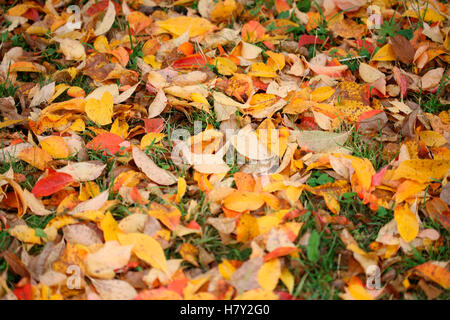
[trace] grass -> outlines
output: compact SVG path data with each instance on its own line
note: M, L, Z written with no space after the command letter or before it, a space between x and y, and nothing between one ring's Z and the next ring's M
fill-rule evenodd
M309 241L307 248L298 244L299 249L302 249L298 258L292 258L290 270L296 279L300 279L293 292L293 296L297 298L308 299L337 299L339 292L332 284L336 277L336 272L339 267L338 258L340 250L345 248L339 237L337 232L331 230L328 225L324 226L323 230L317 230L314 216L310 210L299 219L304 223L299 240L307 231L311 232L310 239L315 236L317 241Z
M352 155L358 157L362 158L366 158L370 160L375 170L377 170L388 164L391 159L386 158L386 157L383 153L383 143L381 139L382 133L380 128L380 132L379 130L380 141L376 141L374 138L368 139L363 136L356 128L351 128L349 137L343 147L352 152Z
M18 88L18 87L14 85L9 77L10 73L10 68L8 68L7 76L4 82L2 83L0 83L0 98L5 97L14 96Z
M450 78L444 73L443 78L440 83L438 89L436 93L424 93L421 87L419 93L411 93L410 95L413 100L422 108L422 110L429 113L438 114L443 111L449 110L450 104L445 104L440 101L440 95L443 89L444 91L446 87L450 82Z

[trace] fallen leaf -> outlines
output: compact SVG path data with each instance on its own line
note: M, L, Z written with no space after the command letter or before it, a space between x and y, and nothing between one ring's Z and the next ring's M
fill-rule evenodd
M165 257L164 252L159 243L151 237L147 235L138 233L131 233L127 234L118 234L120 244L124 246L131 245L133 253L139 258L152 266L161 270L167 273L168 271L167 262Z
M177 180L173 175L163 169L159 168L146 154L137 147L133 146L132 152L134 160L136 164L143 172L149 179L161 185L170 185L174 184Z

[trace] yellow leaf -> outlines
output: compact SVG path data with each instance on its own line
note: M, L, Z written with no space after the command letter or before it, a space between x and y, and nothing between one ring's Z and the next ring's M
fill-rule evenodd
M42 149L52 156L54 158L66 158L70 155L70 151L68 146L64 139L62 137L58 136L51 136L49 137L44 139L40 141L40 142Z
M186 187L187 187L186 181L183 177L179 177L178 179L177 188L176 202L179 203L184 195L186 191Z
M206 98L201 94L197 92L193 92L195 93L191 93L190 97L192 100L192 101L200 103L205 105L210 106L210 105Z
M34 229L29 227L26 225L17 225L15 226L9 230L9 234L17 239L22 242L37 244L42 244L42 241L40 237L36 236L35 231Z
M270 231L274 227L279 225L282 221L282 217L279 217L275 215L268 215L256 218L259 232L259 234L263 234Z
M96 196L100 193L100 187L93 181L89 181L82 185L82 186L80 190L79 200L81 201L85 201Z
M197 262L197 257L199 253L198 249L196 247L189 243L183 243L180 248L179 252L183 259L188 262L197 267L199 267L198 260Z
M100 226L100 228L103 232L105 242L109 241L118 240L118 232L120 231L118 225L117 221L114 219L110 212L107 212L106 214L101 221Z
M93 45L96 50L101 53L106 53L111 50L107 39L105 36L101 35L96 38Z
M224 279L229 280L231 279L231 277L236 270L236 268L227 260L222 260L222 264L221 262L218 267L220 273Z
M127 122L124 120L119 120L119 118L117 118L113 123L110 132L118 135L122 137L122 138L126 138L128 135L128 130L129 126Z
M258 282L261 287L265 290L269 291L273 291L276 287L278 283L279 279L281 275L281 264L279 259L273 259L264 263L258 272Z
M163 64L155 59L157 58L153 55L145 55L143 59L145 63L146 63L153 67L152 68L156 70L160 70L162 65Z
M141 149L145 149L151 145L155 145L161 141L165 136L166 135L162 133L150 132L151 133L147 133L141 140L141 144L140 145Z
M314 90L311 94L311 99L316 102L321 102L326 100L332 96L336 90L333 88L329 86L325 86L323 87L319 87Z
M284 68L285 64L285 59L284 55L280 53L276 53L268 50L269 51L265 51L265 55L266 53L269 57L267 60L267 65L272 69L275 71L281 70Z
M235 300L277 300L279 299L278 295L277 295L271 291L269 291L259 288L260 289L255 289L247 291L238 296L237 296Z
M444 21L447 19L446 18L438 13L433 9L428 7L420 10L420 18L421 18L427 22L437 22ZM419 18L417 10L408 9L405 13L403 13L404 18L405 16L418 19Z
M133 245L132 251L138 258L144 261L149 264L153 267L157 268L167 273L169 273L166 259L162 248L158 241L149 236L145 234L135 233L130 233L128 234L118 234L119 242L123 245Z
M277 76L276 72L270 67L265 64L261 62L251 64L250 71L248 74L249 76L260 77L272 78Z
M208 32L212 31L216 28L214 24L207 20L199 17L195 17L179 16L181 17L170 18L166 20L156 22L156 25L161 28L164 29L173 35L178 37L187 31L189 31L189 36L194 37L199 36Z
M419 224L416 216L410 209L406 202L403 206L397 205L394 210L394 217L397 224L397 227L401 237L407 242L410 242L415 239L419 231Z
M16 120L8 120L1 122L0 123L0 129L10 126L12 126L16 124L17 123L23 122L25 120L23 119L20 119Z
M418 159L408 160L403 161L395 171L391 180L408 179L423 183L429 182L432 179L442 179L450 168L450 161L444 160Z
M280 279L287 288L289 293L292 294L294 287L294 281L295 281L294 277L287 267L284 267L284 268L281 273Z
M375 55L373 56L372 61L395 61L396 59L396 55L391 44L387 44L380 49L379 49Z
M251 240L259 235L259 230L257 220L256 218L249 214L243 214L240 219L236 229L237 238L236 240L240 242L246 242L251 241Z
M71 126L70 129L77 132L83 132L85 129L85 124L83 120L79 118L74 121Z
M348 290L353 298L357 300L373 300L373 298L366 290L363 286L361 281L357 276L353 276L350 281L348 285Z
M89 99L86 104L85 108L88 118L96 123L101 126L109 124L112 122L113 108L113 96L106 90L101 97L100 101L94 98Z
M438 147L442 146L447 143L447 140L439 133L434 131L426 130L425 131L421 131L419 134L420 139L425 142L426 145L432 147Z
M59 229L67 225L78 223L78 220L72 217L73 216L64 215L60 215L62 216L57 216L51 220L49 222L46 227L53 227L57 229Z
M227 20L231 16L233 12L237 7L236 1L234 0L224 0L217 3L212 11L211 10L210 17L211 21L216 22L223 21Z
M222 57L219 57L215 58L213 63L217 68L217 70L220 74L225 75L232 75L237 71L237 67L235 63L231 60L227 58Z

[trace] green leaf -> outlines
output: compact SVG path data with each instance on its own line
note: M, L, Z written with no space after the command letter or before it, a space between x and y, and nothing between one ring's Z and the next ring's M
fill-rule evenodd
M303 12L309 12L311 7L311 1L309 0L299 0L296 5L299 10Z
M319 252L320 236L317 232L316 230L313 230L309 238L307 248L307 256L310 261L316 263L319 259Z
M288 11L284 11L280 13L277 18L280 19L285 19L289 18L290 14L290 12Z
M34 229L35 231L36 236L43 238L48 238L48 237L44 230L40 228L36 228Z
M334 179L327 174L324 173L320 175L317 180L318 184L321 185L332 182L334 182Z
M414 36L413 31L412 29L403 29L398 31L397 30L397 34L403 35L403 36L409 40L411 40L413 37Z
M355 192L347 192L343 194L342 193L342 197L345 199L348 199L352 198L358 194Z

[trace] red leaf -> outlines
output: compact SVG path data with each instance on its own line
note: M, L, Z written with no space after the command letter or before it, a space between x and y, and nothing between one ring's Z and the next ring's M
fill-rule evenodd
M201 228L201 227L196 221L192 220L189 224L186 225L186 227L192 229L196 230L200 230Z
M87 149L94 150L104 150L102 155L106 155L106 151L107 149L110 153L115 154L120 151L121 147L120 148L120 144L124 142L124 141L120 136L113 133L107 132L97 136L89 142L86 146Z
M167 289L178 293L179 295L183 296L183 291L187 284L188 284L189 280L185 278L181 279L178 279L174 280L170 283L167 285Z
M267 84L263 82L258 78L254 77L253 79L252 77L254 87L256 87L258 89L265 91L267 90L269 84L267 82Z
M405 97L407 93L407 82L406 78L402 73L398 67L394 67L393 70L394 78L396 82L399 86L400 88L400 92L402 97Z
M275 50L275 45L273 44L274 43L268 40L265 41L263 41L263 43L267 48L271 50Z
M283 256L285 256L293 252L299 250L295 247L280 247L276 249L269 253L264 256L264 262L269 261L269 260Z
M31 192L37 197L48 196L52 194L61 190L74 181L72 176L69 174L61 172L56 172L49 175L41 179L36 183Z
M32 300L32 291L31 284L28 283L21 287L19 287L14 289L13 292L19 300Z
M275 293L278 295L280 300L295 300L295 299L292 295L287 292L281 291L276 291Z
M312 35L303 35L299 37L298 45L299 47L312 44L323 44L323 41L317 37Z
M386 166L382 168L382 169L372 176L372 180L371 185L373 186L377 186L381 185L383 178L387 171L387 166Z
M92 5L86 12L87 17L88 16L92 16L98 13L99 12L106 10L107 6L108 8L109 0L104 0ZM119 4L113 1L114 7L115 5L116 14L120 12L121 8Z
M38 10L35 8L31 8L27 10L22 16L26 18L31 20L36 21L40 20L40 18Z
M358 117L358 118L356 126L357 130L359 128L359 124L363 121L367 119L369 119L373 117L378 114L384 112L381 110L372 110L364 112Z
M314 130L318 129L318 127L313 117L304 117L301 122L299 126L300 129L305 130Z
M154 132L155 133L159 133L163 130L164 126L164 120L161 118L154 118L150 119L143 119L146 133Z
M374 54L373 53L375 49L375 48L371 42L367 40L362 40L360 39L356 40L356 44L359 49L363 48L367 48L370 54Z
M175 60L172 66L172 67L176 69L185 68L198 68L202 67L207 64L207 59L201 54L196 54L192 55Z

